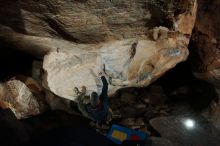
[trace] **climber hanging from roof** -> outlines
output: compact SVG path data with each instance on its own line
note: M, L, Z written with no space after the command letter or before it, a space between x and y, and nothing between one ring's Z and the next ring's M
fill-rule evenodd
M97 92L92 92L90 96L91 97L86 97L85 92L86 94L86 88L84 85L81 89L81 93L75 86L75 92L78 96L77 98L78 104L78 108L83 115L84 116L100 124L101 122L106 121L110 121L111 119L111 112L109 112L108 92L108 83L105 77L105 74L103 70L102 69L99 73L99 78L100 76L103 85L102 88L101 93L99 96Z

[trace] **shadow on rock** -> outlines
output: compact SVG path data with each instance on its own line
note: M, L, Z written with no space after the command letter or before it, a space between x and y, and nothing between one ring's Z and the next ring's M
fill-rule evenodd
M1 1L0 4L1 9L0 12L0 24L6 26L7 26L13 29L14 31L22 33L26 33L22 15L21 12L19 2L18 0L8 0L6 1Z

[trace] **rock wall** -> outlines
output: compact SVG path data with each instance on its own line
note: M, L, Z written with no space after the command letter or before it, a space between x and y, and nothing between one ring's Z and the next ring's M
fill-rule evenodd
M220 14L216 11L220 9L220 1L218 0L209 1L199 0L198 3L198 10L197 17L195 25L194 32L193 32L190 44L190 54L191 54L189 58L194 72L195 76L199 78L207 81L214 85L219 96L220 98L220 34ZM211 102L209 109L208 108L205 112L204 110L204 116L210 121L218 128L220 127L220 121L219 117L220 109L219 100L218 100Z
M191 54L190 59L196 76L207 80L214 84L219 91L220 88L220 75L219 71L220 65L220 34L219 36L220 30L220 14L215 11L220 8L220 1L218 0L208 1L204 1L200 0L199 2L198 0L198 12L196 21L194 31L192 35L191 44L192 47L190 48Z
M194 67L194 71L199 72L205 72L214 70L219 68L220 66L220 62L219 57L220 59L219 52L220 48L219 46L220 38L219 34L220 30L220 14L216 12L220 7L220 2L219 0L207 1L199 0L198 3L198 10L197 17L193 34L192 35L191 43L192 47L190 48L192 53L191 60L193 64L192 66Z
M45 56L43 68L46 72L44 86L56 94L67 99L74 100L76 96L74 92L74 87L79 87L85 86L87 89L87 96L93 91L100 93L100 88L102 85L98 76L97 70L101 70L106 73L109 84L109 95L111 95L118 89L128 87L143 87L148 85L162 75L168 70L174 67L179 62L186 60L188 53L188 49L189 37L192 31L194 25L197 7L195 0L194 5L192 4L189 10L184 13L177 16L177 20L173 20L173 30L166 27L155 27L151 29L145 39L136 38L119 40L110 41L93 45L84 44L78 47L79 43L71 50L63 51L59 49ZM187 21L192 21L186 25L185 25ZM104 64L105 68L101 68L102 64Z
M102 42L110 40L131 38L146 39L150 28L157 26L173 27L173 18L188 10L191 6L192 2L188 0L184 1L172 0L165 1L161 0L123 0L119 1L113 0L69 0L65 1L59 0L23 0L21 1L9 0L0 2L1 9L0 14L1 25L7 26L13 29L14 31L30 35L45 37L57 38L75 42L87 43Z
M0 5L3 9L0 12L1 25L0 26L0 36L1 42L36 55L42 57L47 54L44 58L44 87L50 90L57 95L69 99L74 100L76 96L73 91L74 87L86 86L89 95L93 90L98 92L101 86L100 79L97 79L97 67L106 72L109 83L109 95L113 94L117 89L127 87L142 87L150 84L178 63L187 59L189 39L195 22L197 7L197 0L189 1L187 0L183 1L171 0L167 1L159 0L160 1L150 0L146 1L140 0L112 1L100 0L86 0L82 1L74 0L65 1L57 0L53 1L49 0L36 0L11 1L1 2ZM6 15L11 17L6 19ZM106 67L102 68L102 64ZM11 18L16 16L16 19Z

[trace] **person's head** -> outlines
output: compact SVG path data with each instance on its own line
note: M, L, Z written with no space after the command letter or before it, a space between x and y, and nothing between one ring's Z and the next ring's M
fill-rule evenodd
M98 94L96 92L92 92L90 96L90 101L92 106L94 106L98 105L100 101L99 100Z
M81 89L81 93L86 94L87 88L86 90L86 86L82 86Z

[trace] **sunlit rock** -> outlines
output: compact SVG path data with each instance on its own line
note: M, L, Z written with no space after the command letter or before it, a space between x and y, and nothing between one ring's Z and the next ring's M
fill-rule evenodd
M189 1L172 1L166 2L161 0L157 1L153 0L136 2L132 1L105 1L91 0L79 2L80 1L70 1L66 2L46 0L37 2L31 0L29 1L19 1L10 6L10 2L0 3L4 9L0 12L3 15L16 16L15 20L16 24L11 24L9 20L3 17L0 27L1 34L0 37L3 43L11 45L16 48L33 54L40 57L46 54L43 65L44 71L44 87L61 97L74 100L76 96L73 90L76 87L86 86L88 95L93 91L100 93L101 81L97 78L98 70L102 70L106 72L109 85L109 95L111 95L118 89L128 87L142 87L147 86L177 64L187 59L189 38L193 28L196 16L197 0ZM18 13L9 13L11 8ZM101 67L103 63L105 67Z
M193 28L196 15L196 1L192 1L186 13L179 15L177 20L173 20L178 26L174 31L164 27L156 27L150 31L149 30L148 38L143 39L137 38L118 40L114 40L97 44L87 44L83 45L77 44L70 50L62 51L62 49L54 51L45 56L43 66L45 71L44 80L44 87L50 90L58 96L73 100L77 97L74 91L74 87L79 87L85 86L87 89L87 96L93 91L100 93L100 88L102 85L98 76L98 72L101 70L107 74L107 79L109 83L109 95L112 95L118 89L128 87L143 87L148 85L162 75L168 70L174 67L178 63L187 59L188 53L188 48L189 39L188 35L190 35ZM190 25L187 25L185 30L184 28L180 29L182 25L186 25L184 24L190 20ZM103 63L105 67L101 67Z
M88 96L93 91L99 92L99 88L101 85L100 79L98 77L97 68L101 68L103 63L104 65L103 71L105 71L107 75L107 79L109 83L109 95L113 94L117 89L127 87L143 87L148 85L159 77L168 70L174 67L178 63L185 60L188 56L187 43L188 39L182 34L174 34L174 36L162 39L158 39L157 41L147 40L139 40L133 39L118 41L112 41L104 44L100 47L95 48L88 50L75 48L71 51L61 52L52 52L45 56L43 67L45 71L45 82L44 86L46 87L59 96L72 100L74 100L76 96L73 89L76 87L87 86Z

